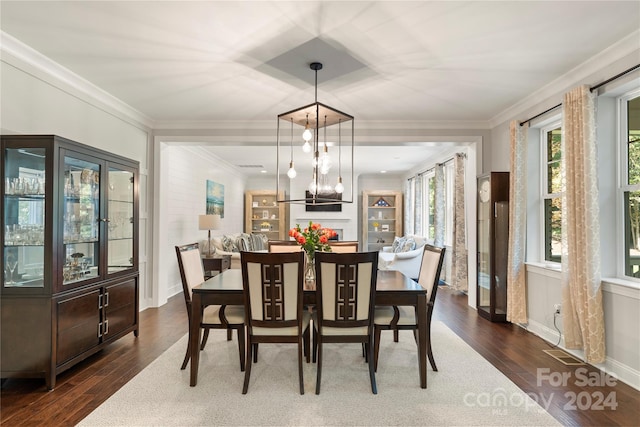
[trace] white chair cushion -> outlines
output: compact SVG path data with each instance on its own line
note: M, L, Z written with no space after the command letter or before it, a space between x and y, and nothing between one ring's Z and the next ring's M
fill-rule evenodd
M253 335L268 336L294 336L298 335L298 330L297 326L290 327L284 328L275 328L255 327L255 325L252 329ZM311 314L307 311L303 311L302 324L302 331L306 330L310 322Z
M231 306L226 306L224 311L226 320L230 324L240 324L244 323L244 306L229 305ZM204 311L202 323L220 325L221 323L219 316L219 313L221 306L217 305L213 305L211 306L207 306Z
M393 307L389 306L376 306L374 317L374 324L381 325L390 325L394 315ZM400 316L397 325L417 325L417 320L415 314L415 310L413 307L405 306L398 306Z

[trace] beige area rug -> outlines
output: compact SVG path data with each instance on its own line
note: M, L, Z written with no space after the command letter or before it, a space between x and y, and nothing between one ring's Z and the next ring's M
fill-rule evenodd
M261 345L259 362L253 366L248 395L241 395L244 374L239 369L237 341L226 342L226 333L212 330L207 346L201 354L197 387L189 387L189 369L179 370L185 352L187 337L181 339L80 423L84 426L210 426L218 425L367 426L391 425L396 426L556 426L560 424L535 401L546 404L534 395L528 396L443 324L436 321L432 326L432 341L439 372L428 371L428 389L420 389L416 348L411 331L400 331L400 343L393 343L391 331L383 331L377 377L378 395L371 394L367 367L358 344L329 344L325 345L321 395L315 395L316 365L304 363L305 396L299 394L297 371L297 346L281 344Z

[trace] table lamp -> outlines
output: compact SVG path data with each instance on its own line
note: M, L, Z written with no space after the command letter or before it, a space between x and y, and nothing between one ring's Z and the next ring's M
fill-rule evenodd
M212 214L205 215L199 215L199 230L208 230L208 254L207 256L211 257L212 255L211 234L211 230L215 230L220 228L220 215Z

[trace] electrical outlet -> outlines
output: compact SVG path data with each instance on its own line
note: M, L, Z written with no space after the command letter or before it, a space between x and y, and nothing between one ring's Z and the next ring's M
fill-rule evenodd
M561 304L554 304L554 309L556 314L560 314L561 310Z

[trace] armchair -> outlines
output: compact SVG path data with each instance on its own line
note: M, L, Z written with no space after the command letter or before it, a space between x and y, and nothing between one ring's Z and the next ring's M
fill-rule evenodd
M414 249L404 252L393 252L392 246L387 246L383 247L379 254L379 259L378 268L381 270L396 270L413 279L417 279L419 275L420 267L422 261L423 249L424 246L427 241L425 237L414 235L408 235L415 240L416 244Z

